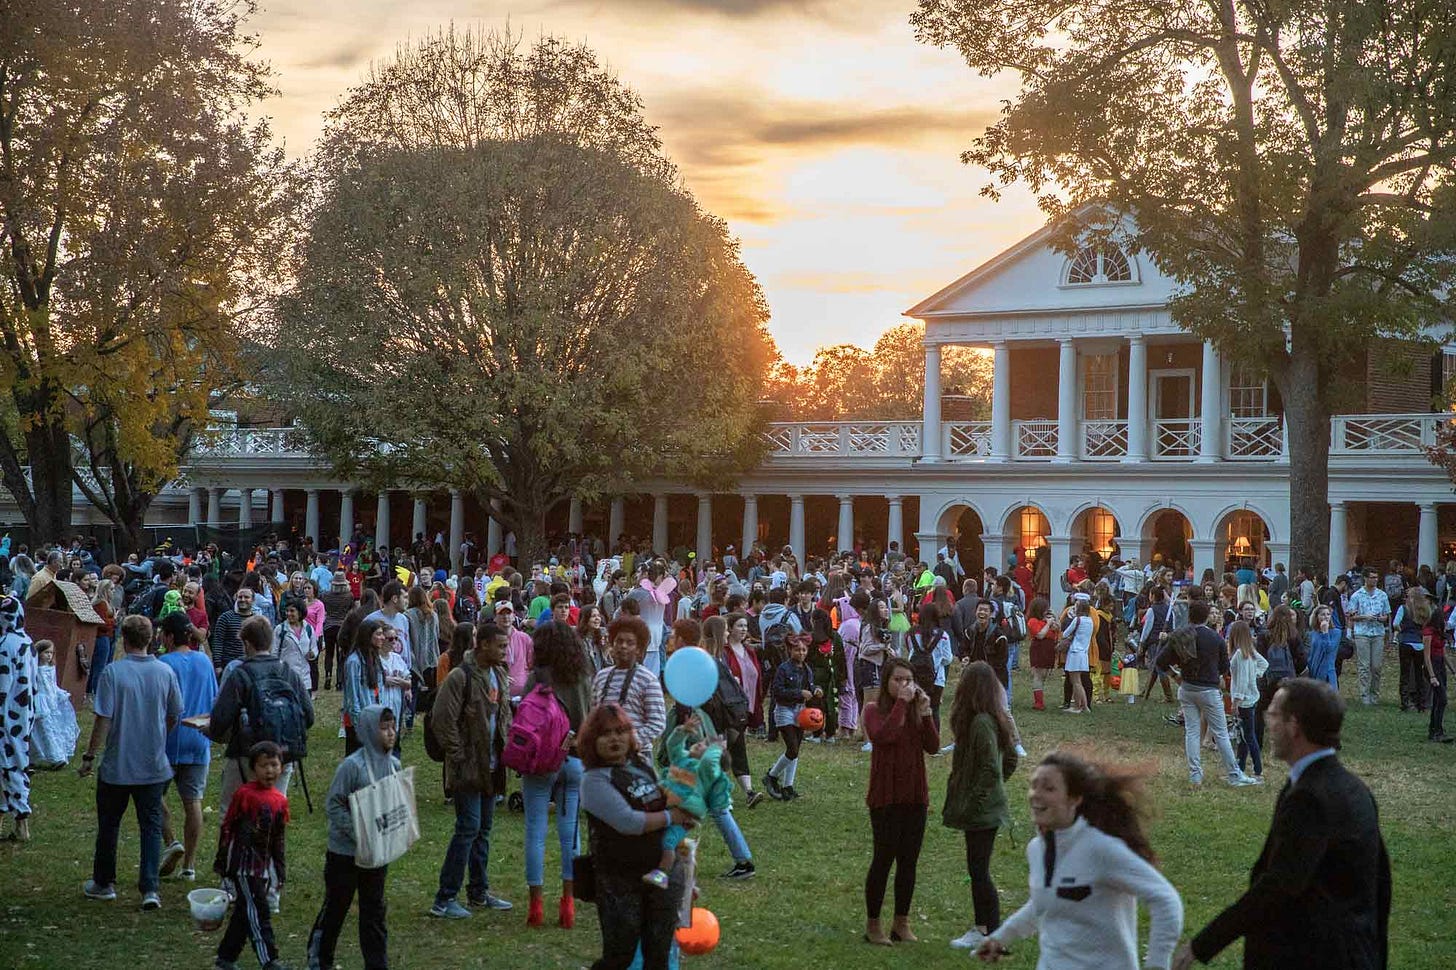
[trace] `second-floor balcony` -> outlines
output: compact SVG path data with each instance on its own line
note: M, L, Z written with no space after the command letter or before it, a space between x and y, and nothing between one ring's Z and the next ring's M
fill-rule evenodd
M859 461L909 464L924 459L923 425L915 421L849 421L841 422L776 422L764 431L770 462L789 460ZM1411 458L1424 461L1426 448L1435 443L1438 427L1456 421L1456 413L1420 414L1346 414L1331 418L1331 460ZM1198 419L1150 420L1147 456L1129 455L1129 428L1126 420L1088 420L1079 422L1072 461L1094 463L1138 461L1189 462L1208 457L1202 447L1203 423ZM193 460L214 463L253 459L308 459L302 433L290 427L216 430L195 452ZM1234 462L1276 462L1287 459L1287 440L1281 415L1255 417L1224 417L1216 460ZM991 421L946 421L940 425L939 461L954 463L994 462ZM1059 422L1053 420L1013 420L1007 462L1051 462L1062 456Z
M842 459L920 459L925 454L922 445L923 428L920 422L785 422L772 424L766 433L771 459L829 458ZM1422 414L1348 414L1331 418L1331 458L1423 457L1427 447L1435 443L1438 426L1456 421L1456 415L1445 413ZM1274 462L1287 458L1287 440L1281 415L1223 418L1220 447L1210 456L1225 461ZM1149 462L1192 461L1204 456L1202 419L1161 419L1148 422ZM1078 423L1073 460L1087 462L1120 462L1129 460L1129 423L1125 420L1086 420ZM983 462L993 460L992 421L947 421L941 423L939 456L947 462ZM1062 453L1058 420L1013 420L1008 461L1053 461Z

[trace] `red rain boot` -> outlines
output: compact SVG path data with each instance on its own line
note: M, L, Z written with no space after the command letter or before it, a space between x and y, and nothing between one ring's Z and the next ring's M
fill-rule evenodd
M1033 691L1034 699L1033 710L1045 710L1044 695L1044 691L1039 689Z

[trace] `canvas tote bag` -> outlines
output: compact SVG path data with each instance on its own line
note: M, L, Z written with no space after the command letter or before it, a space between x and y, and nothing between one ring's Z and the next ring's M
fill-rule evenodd
M356 863L360 868L374 869L386 866L400 857L421 837L416 804L413 767L403 768L377 780L366 764L371 784L350 794L349 801L356 847Z

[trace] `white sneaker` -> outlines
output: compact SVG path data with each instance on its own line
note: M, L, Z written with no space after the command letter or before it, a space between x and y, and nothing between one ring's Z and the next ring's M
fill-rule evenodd
M1027 757L1027 753L1022 744L1018 743L1015 746L1015 751L1019 758L1023 758Z
M872 742L867 741L862 745L861 750L863 752L870 752L873 750L872 746Z
M1261 784L1250 776L1241 774L1241 775L1229 779L1229 784L1234 787L1246 787Z
M963 935L949 942L952 949L976 951L987 937L974 926Z
M160 858L159 871L159 876L164 878L170 877L184 857L185 851L182 842L174 842L165 848Z
M955 747L955 743L953 742L940 748L940 754L948 753L953 751Z

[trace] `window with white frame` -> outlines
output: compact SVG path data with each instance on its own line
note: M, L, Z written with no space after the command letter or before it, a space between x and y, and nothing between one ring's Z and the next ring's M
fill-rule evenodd
M1094 354L1084 356L1085 363L1083 385L1084 416L1085 420L1115 420L1117 416L1117 393L1118 359L1116 354Z
M1082 248L1069 260L1065 281L1067 285L1083 285L1132 281L1133 277L1131 262L1125 253L1113 246L1087 246Z
M1441 385L1443 393L1452 386L1452 382L1456 377L1456 349L1443 349L1442 354Z
M1018 519L1018 537L1020 545L1023 549L1030 550L1045 545L1045 538L1050 532L1049 524L1046 517L1040 510L1033 506L1025 506L1020 511Z
M1233 417L1263 417L1268 415L1267 380L1246 367L1236 366L1231 370L1229 396L1230 410Z

